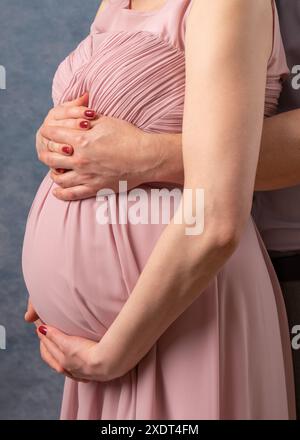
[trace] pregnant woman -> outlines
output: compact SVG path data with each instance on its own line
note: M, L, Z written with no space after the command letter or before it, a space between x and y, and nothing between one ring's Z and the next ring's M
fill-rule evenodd
M281 292L267 255L250 214L264 115L275 113L282 75L287 72L274 2L233 0L204 2L179 0L149 1L107 0L105 6L92 25L90 34L59 67L54 79L53 96L56 105L71 101L89 92L89 106L98 113L125 120L149 133L183 133L184 186L194 198L190 217L197 221L197 189L204 189L204 233L187 236L188 219L181 223L170 220L170 224L137 224L122 222L99 224L96 219L98 206L96 198L67 202L55 198L53 191L57 186L48 174L40 186L29 214L23 250L23 270L31 301L44 325L38 334L53 363L62 367L66 379L61 418L70 419L287 419L295 417L292 369L288 329ZM48 127L41 133L55 142L64 142L55 127ZM114 214L118 217L124 194L117 197ZM178 213L186 205L187 192L183 191ZM149 197L140 203L143 210L149 208ZM152 187L161 185L150 184L143 187L149 196ZM78 129L77 141L80 145L85 139Z

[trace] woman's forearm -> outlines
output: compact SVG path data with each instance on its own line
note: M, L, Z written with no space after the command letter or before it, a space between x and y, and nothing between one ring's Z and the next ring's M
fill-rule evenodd
M260 153L255 184L255 190L261 191L273 190L300 184L300 110L294 110L265 119L264 122ZM151 157L147 160L153 164L149 169L148 181L170 182L176 184L182 185L184 181L183 161L182 150L182 134L150 134L148 138L149 145L148 152L151 151Z
M211 222L209 227L201 237L201 242L193 236L186 236L184 230L184 225L172 224L167 227L160 238L152 254L133 291L117 317L99 343L97 349L95 362L101 362L104 366L106 381L122 376L135 366L149 351L153 345L164 332L194 301L207 286L211 279L222 266L234 250L237 242L232 234L223 230L222 234L219 225Z
M218 4L194 2L188 21L186 36L186 94L183 127L183 152L185 176L182 202L176 214L188 211L191 215L180 224L174 221L166 227L155 247L133 291L119 314L99 343L99 359L106 358L112 377L124 374L140 360L172 322L195 301L235 249L249 219L262 130L267 61L271 50L271 12L268 3L245 2L241 0L229 0ZM186 228L193 215L197 224L202 215L196 214L199 189L205 191L205 203L203 210L204 228L202 234L186 235ZM215 67L225 61L221 77ZM198 117L203 120L203 127L199 126ZM186 194L192 194L191 201ZM253 46L259 48L254 53ZM207 39L211 42L208 48Z

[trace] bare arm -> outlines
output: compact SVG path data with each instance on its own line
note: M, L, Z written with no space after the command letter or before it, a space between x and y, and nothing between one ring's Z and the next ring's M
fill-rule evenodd
M271 48L272 19L271 4L263 0L248 2L241 0L212 1L208 2L194 2L188 22L186 40L187 79L183 134L183 151L185 178L185 188L192 188L194 195L197 188L205 189L205 229L202 235L188 237L185 233L186 225L172 223L165 229L135 287L120 313L99 343L98 354L111 359L110 369L117 375L127 372L146 354L154 343L165 330L197 297L234 251L250 214L262 130L267 62ZM222 65L222 76L216 67ZM199 116L204 124L199 127Z
M264 119L260 153L258 164L255 186L255 190L268 191L292 186L300 184L300 110L295 110ZM183 167L182 144L182 134L168 134L158 135L156 134L148 139L149 146L145 152L145 159L149 164L148 175L147 180L171 182L179 184L183 184L184 178ZM151 145L153 149L148 149Z
M260 156L257 170L255 190L271 190L294 186L300 184L300 110L289 111L264 120L264 124Z
M197 298L235 250L245 226L249 219L262 132L267 61L271 50L272 20L271 3L264 0L249 3L242 0L212 0L208 2L194 2L187 26L186 49L187 76L183 131L184 189L191 189L196 202L196 190L202 187L205 191L205 229L201 235L186 235L186 223L177 224L173 222L164 230L134 289L117 317L99 343L65 335L53 328L40 328L40 337L62 366L78 378L105 381L121 376L134 367L175 319ZM219 75L218 65L222 65L222 75ZM188 200L184 192L183 204ZM199 126L199 116L203 124Z

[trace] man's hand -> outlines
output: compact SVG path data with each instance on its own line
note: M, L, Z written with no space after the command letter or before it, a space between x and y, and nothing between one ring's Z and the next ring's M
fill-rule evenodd
M118 181L127 180L129 189L142 183L155 182L164 182L182 185L184 179L182 153L182 134L146 133L125 121L114 118L96 115L94 111L85 106L89 103L87 94L77 100L63 104L50 111L37 135L37 148L39 159L52 169L52 177L60 187L57 191L57 197L63 200L76 200L95 196L100 189L107 188L118 190ZM256 179L255 190L269 190L287 187L299 184L299 142L300 136L299 109L291 112L274 116L265 120L264 124L261 149ZM75 151L75 164L70 158L74 152L73 144L67 145L74 141L78 148L77 155ZM74 139L75 134L79 134L79 138ZM89 137L90 129L94 134ZM65 169L72 170L64 174ZM42 130L46 137L42 136ZM50 139L51 134L54 138Z
M52 169L51 178L61 187L55 189L55 196L63 200L77 200L95 196L100 189L108 188L118 192L119 180L126 180L129 189L144 183L154 180L154 169L161 159L156 149L152 134L146 133L126 121L111 117L99 116L97 120L89 122L90 128L84 131L78 129L77 121L73 120L73 127L70 121L66 125L66 120L53 122L46 121L38 132L42 138L48 140L48 146L51 150L52 154L43 155L40 159ZM73 150L72 156L62 154L62 145L71 146ZM54 170L66 169L71 171L63 173Z
M62 200L77 200L95 196L100 189L109 188L118 192L119 180L126 180L129 189L144 183L154 182L183 183L183 169L181 139L181 134L155 133L147 133L126 121L116 118L97 115L94 110L87 108L88 102L88 93L75 100L65 103L50 110L36 136L36 147L39 160L50 167L52 178L60 188L56 188L55 195Z

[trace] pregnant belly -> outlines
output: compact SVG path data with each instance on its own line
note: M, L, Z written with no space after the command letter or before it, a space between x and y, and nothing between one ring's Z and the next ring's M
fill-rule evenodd
M95 339L104 334L122 308L134 286L143 267L165 225L161 224L98 224L97 213L100 204L94 198L73 202L64 202L57 199L52 195L52 189L56 186L47 174L40 187L29 212L24 241L22 262L24 278L32 302L41 319L46 323L54 326L67 333ZM145 190L149 194L150 188ZM116 210L118 210L118 198Z
M165 206L160 205L165 219L156 223L116 222L99 224L99 204L95 198L73 202L64 202L57 199L51 193L55 185L47 174L41 185L32 205L28 218L23 248L23 271L26 284L33 304L40 317L45 323L54 326L67 333L97 340L105 333L122 308L129 296L154 246L166 225L167 218L172 216L172 209L166 213ZM272 293L270 286L270 279L252 221L250 219L237 249L219 273L223 301L233 304L242 302L246 304L262 291ZM148 186L143 188L147 197L143 198L139 204L140 209L147 208L148 214L153 212L152 200L150 196L151 188ZM118 220L121 207L120 198L116 197L114 217ZM249 289L249 279L254 288ZM129 210L133 202L128 202Z

